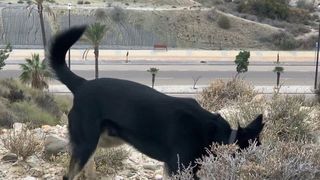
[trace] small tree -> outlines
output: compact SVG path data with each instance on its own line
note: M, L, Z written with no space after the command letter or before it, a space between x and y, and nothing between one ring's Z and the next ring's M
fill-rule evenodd
M0 70L5 66L5 62L4 61L8 58L10 53L12 50L12 48L10 44L7 44L5 48L6 49L1 49L0 52Z
M104 38L106 34L108 29L105 25L98 22L95 23L90 25L85 32L84 35L83 39L86 41L91 43L93 47L94 51L95 59L95 78L97 79L99 76L99 70L98 66L99 62L99 52L100 44Z
M32 54L31 60L30 58L27 58L26 60L26 64L20 64L22 70L22 74L20 76L20 80L24 83L30 83L31 85L31 87L42 90L46 88L48 88L47 79L52 76L45 62L43 60L41 63L39 56L39 54Z
M151 73L152 77L152 88L154 88L156 74L158 73L159 69L157 68L151 67L153 68L151 68L148 70L147 71Z
M283 74L284 68L281 66L280 65L279 52L277 55L277 61L275 63L275 67L273 71L274 72L277 74L276 88L279 88L280 82L280 77L282 72Z
M242 49L236 57L235 64L237 65L236 69L237 71L236 78L240 73L244 73L248 71L249 61L250 55L250 51L243 50Z

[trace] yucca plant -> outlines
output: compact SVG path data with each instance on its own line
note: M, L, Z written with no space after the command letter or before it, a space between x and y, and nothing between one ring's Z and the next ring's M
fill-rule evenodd
M280 79L281 73L285 72L284 71L284 69L281 65L280 67L280 63L279 52L277 55L277 62L276 60L275 65L276 65L273 71L274 72L277 74L277 79L276 84L277 82L276 87L279 88L280 83Z
M30 84L31 84L31 87L42 90L48 88L48 85L47 80L52 76L45 62L46 61L40 61L40 59L39 54L32 54L31 60L30 58L26 58L26 63L24 64L20 64L20 66L22 70L22 74L20 75L20 79L23 83Z
M152 88L154 88L156 74L158 73L159 69L154 67L153 67L148 70L147 71L151 73L152 77Z

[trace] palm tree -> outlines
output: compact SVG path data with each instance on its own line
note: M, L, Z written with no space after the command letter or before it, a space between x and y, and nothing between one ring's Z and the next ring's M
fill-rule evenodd
M34 1L30 1L28 8L30 8L29 15L30 17L32 9L33 10L36 9L39 15L40 24L42 36L43 45L45 50L46 50L47 44L46 34L45 34L44 17L43 12L46 11L49 15L54 16L54 15L53 11L48 7L50 6L44 6L43 3L46 0L32 0ZM31 6L34 5L36 6Z
M95 58L95 78L97 79L99 76L98 66L99 52L99 47L101 42L106 34L107 30L107 26L97 22L93 24L92 24L89 26L84 34L84 40L85 40L91 43L93 46Z
M151 73L152 77L152 88L154 88L155 81L155 77L159 70L160 69L156 68L153 67L148 70L147 71Z
M26 64L20 64L21 70L22 68L22 73L20 76L20 80L24 83L31 84L31 87L42 90L46 88L48 88L47 79L51 77L53 77L52 76L49 70L46 65L45 61L40 62L39 54L32 54L31 60L30 58L26 58Z
M277 88L279 88L280 80L281 73L283 73L284 69L281 65L280 67L279 54L278 52L277 57L277 61L275 63L276 65L273 71L274 72L277 74Z

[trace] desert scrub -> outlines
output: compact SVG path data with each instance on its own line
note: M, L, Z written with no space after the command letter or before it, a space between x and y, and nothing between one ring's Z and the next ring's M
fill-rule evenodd
M55 94L54 99L57 104L59 108L63 113L68 114L72 106L72 98L71 96L63 95L56 95Z
M202 166L197 175L202 179L320 179L320 164L319 160L320 150L318 146L311 147L304 144L289 141L289 142L268 143L258 147L253 144L248 148L239 152L236 145L221 145L223 146L213 145L207 156L197 162Z
M20 130L11 130L6 134L2 136L1 135L1 140L3 144L3 145L6 149L20 157L25 161L28 157L38 153L42 151L43 147L43 138L45 137L39 137L37 136L31 131L25 127L24 127Z
M229 29L231 28L231 24L229 19L228 17L224 15L220 15L217 22L220 28L225 29Z
M313 121L309 115L313 109L309 108L300 108L305 104L305 100L303 96L290 96L286 95L282 96L278 95L275 95L269 104L268 109L267 118L265 118L266 125L264 131L264 139L268 139L272 141L287 141L291 140L296 141L306 141L311 142L314 138L311 131L311 125L306 121Z
M232 128L237 129L239 124L242 128L243 127L247 126L252 120L256 119L259 114L265 114L266 106L266 102L262 102L266 99L264 97L263 100L259 101L244 102L240 101L235 103L236 104L228 108L223 109L219 112L230 124Z
M38 127L42 125L54 125L58 124L59 120L60 119L58 119L49 113L43 110L33 103L24 101L22 102L17 102L10 105L10 109L16 114L19 120L19 122L25 123L29 123L34 127Z
M118 171L123 169L124 167L123 161L128 158L129 154L129 152L122 147L118 147L116 148L109 148L103 149L105 148L100 148L96 151L94 159L96 166L97 171L107 174L114 174Z
M238 78L234 78L234 79L228 81L218 80L213 81L210 85L201 92L197 99L201 106L210 111L214 111L215 112L219 110L228 105L231 105L238 101L245 102L250 102L255 95L257 94L254 89L254 87L250 84L243 80Z
M12 128L12 126L16 121L17 123L18 119L14 113L9 110L11 109L8 109L6 104L5 103L1 98L0 101L0 127L8 128Z

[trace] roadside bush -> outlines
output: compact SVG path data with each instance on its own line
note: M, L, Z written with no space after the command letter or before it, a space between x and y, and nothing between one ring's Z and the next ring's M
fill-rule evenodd
M210 85L201 92L198 98L197 98L199 103L206 109L210 111L216 111L221 109L227 105L229 105L233 104L238 101L245 102L250 102L255 95L258 94L254 91L254 87L245 81L238 78L236 78L225 82L225 81L221 80L217 80L213 81Z
M116 6L116 8L115 6L111 12L111 17L113 21L118 23L124 21L126 19L126 15L124 11L121 7Z
M23 128L23 129L19 131L13 130L1 137L1 141L2 141L4 147L12 153L13 153L25 160L30 156L35 154L41 151L43 147L43 140L42 140L26 128Z
M239 12L244 13L254 14L260 17L275 19L280 19L285 20L288 18L290 9L289 8L287 3L286 0L250 0L246 1L241 1L238 6L237 8Z
M114 174L118 171L123 169L124 167L123 161L128 158L129 154L129 152L123 148L119 147L117 148L106 148L108 149L103 148L99 148L95 154L95 158L94 159L96 166L97 171L108 174Z
M295 8L291 8L289 12L289 15L287 19L286 20L291 23L300 23L308 25L310 20L312 19L312 18L308 11L307 11L303 9Z
M312 124L305 122L311 122L313 121L309 115L313 109L309 108L301 108L305 103L305 97L301 96L287 96L289 95L283 96L275 95L269 104L268 115L266 119L266 123L264 131L265 133L264 139L272 141L289 141L312 142L315 138L312 133L311 128Z
M226 29L230 29L231 27L230 21L228 17L224 15L223 15L219 16L219 17L217 22L220 28Z
M59 119L58 119L52 115L38 107L38 106L30 102L22 101L24 102L17 102L10 105L11 106L10 108L17 116L20 122L29 124L35 127L38 127L42 125L55 125L59 123Z
M297 8L299 8L307 10L310 12L314 11L315 7L314 6L314 2L305 0L298 0L296 3Z
M81 5L85 3L84 2L83 0L78 0L77 3L77 4Z
M8 128L12 128L12 126L16 121L17 123L17 117L8 109L7 108L5 104L0 100L0 127Z
M68 114L72 106L72 98L69 96L60 95L56 95L55 97L54 95L54 99L57 104L57 105L62 112L66 114Z
M46 111L57 118L60 118L62 114L62 111L61 113L60 109L53 96L45 92L40 92L34 95L36 96L33 97L36 104L44 110Z
M303 39L299 41L299 48L305 50L314 50L315 48L318 36L316 35L312 36L308 37L310 38Z
M297 48L298 44L297 42L292 35L287 33L283 31L280 32L272 35L271 36L270 41L276 46L280 49L283 50L291 50Z

